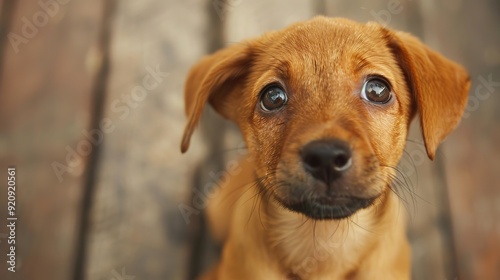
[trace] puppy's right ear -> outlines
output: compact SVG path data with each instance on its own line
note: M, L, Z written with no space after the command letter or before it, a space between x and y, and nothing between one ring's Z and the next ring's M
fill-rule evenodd
M226 118L233 119L234 113L238 108L234 101L237 96L234 92L241 90L243 81L248 73L251 62L251 49L249 44L238 44L226 48L204 58L192 68L188 76L185 87L185 109L188 120L184 132L181 144L181 153L186 152L189 147L190 139L195 127L198 123L206 103L209 101L216 111Z

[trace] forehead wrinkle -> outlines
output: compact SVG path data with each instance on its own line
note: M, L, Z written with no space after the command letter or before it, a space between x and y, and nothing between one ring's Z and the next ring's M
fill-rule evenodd
M275 71L276 75L284 79L288 78L290 67L290 62L287 60L279 58L282 56L287 57L286 53L280 50L270 47L266 48L259 49L258 53L258 57L256 65L255 70L259 72L265 72L271 69Z
M352 34L352 32L347 32L350 26L344 26L341 24L333 24L332 26L328 25L318 30L309 26L300 26L287 32L280 37L274 37L264 49L272 49L274 53L284 57L288 61L300 61L303 68L309 66L312 73L325 75L325 73L334 74L337 72L342 72L345 70L340 63L349 63L341 60L344 56L352 53L356 46L366 39L362 39L360 34ZM276 55L275 59L280 60Z

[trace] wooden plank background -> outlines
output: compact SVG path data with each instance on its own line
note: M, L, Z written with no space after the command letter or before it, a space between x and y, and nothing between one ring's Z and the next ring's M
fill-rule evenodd
M471 74L472 84L468 106L460 127L444 143L434 163L426 159L417 122L413 125L405 155L400 166L412 184L411 191L401 190L408 199L409 234L413 247L413 279L500 279L500 69L500 5L496 0L460 1L363 0L267 1L234 0L180 1L169 0L119 1L47 0L37 1L0 1L0 174L6 175L7 166L16 166L18 170L17 273L10 273L3 264L0 269L0 279L154 279L189 279L216 259L217 249L204 234L203 215L192 215L187 223L177 207L191 204L193 190L213 180L211 174L220 172L227 160L238 155L242 143L236 129L209 110L186 155L180 155L179 144L184 122L182 91L187 71L202 56L226 45L320 14L363 21L377 21L390 27L411 32L435 49L466 66ZM0 179L0 221L6 219L6 179ZM6 230L0 223L0 262L6 264Z

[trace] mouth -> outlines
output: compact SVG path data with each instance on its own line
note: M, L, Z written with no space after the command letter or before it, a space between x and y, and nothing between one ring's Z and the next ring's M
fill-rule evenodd
M367 199L349 196L330 196L320 198L304 200L299 202L295 202L291 203L281 202L281 204L290 210L296 212L301 213L313 219L319 220L338 219L344 219L349 217L358 211L358 210L366 208L372 205L376 198L371 198Z

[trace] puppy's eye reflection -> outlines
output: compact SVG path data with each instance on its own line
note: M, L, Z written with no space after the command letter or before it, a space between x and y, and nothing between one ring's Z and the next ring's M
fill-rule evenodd
M380 78L369 78L364 84L362 90L361 95L364 99L374 103L384 104L390 101L392 96L390 87L384 79Z
M262 110L267 112L277 110L282 107L287 103L288 98L286 92L280 87L276 85L271 85L264 88L261 93L260 98L260 105Z

